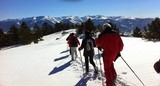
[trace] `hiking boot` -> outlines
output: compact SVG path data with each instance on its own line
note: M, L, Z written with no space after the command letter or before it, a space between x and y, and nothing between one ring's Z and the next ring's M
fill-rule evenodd
M89 75L89 72L86 72L83 74L84 76Z
M71 60L74 61L73 57Z
M98 73L98 68L96 67L94 67L94 71L95 69L94 73Z

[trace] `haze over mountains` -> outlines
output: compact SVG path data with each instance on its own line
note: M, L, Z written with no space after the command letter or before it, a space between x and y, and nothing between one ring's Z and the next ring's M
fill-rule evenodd
M25 18L19 19L14 19L0 20L0 28L4 29L2 30L6 32L9 30L10 26L14 24L15 26L19 27L20 25L23 21L27 23L27 24L31 29L36 24L40 26L45 22L46 22L51 25L54 26L55 23L58 22L73 24L80 24L90 18L94 23L96 25L101 25L107 22L111 22L117 25L117 26L121 32L130 32L134 29L136 28L134 27L138 27L142 29L143 29L143 27L152 22L153 19L154 21L154 18L135 18L119 16L110 16L98 15L95 15L91 16L86 16L82 17L76 16L65 16L59 17L43 16L38 16Z

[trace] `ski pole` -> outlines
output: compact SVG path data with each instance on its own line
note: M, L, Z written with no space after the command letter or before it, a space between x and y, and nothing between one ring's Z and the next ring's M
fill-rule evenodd
M80 59L81 57L80 61L81 60L83 73L84 75L83 63L82 58L81 51L79 51L80 55Z
M102 62L101 62L99 49L97 48L98 49L98 53L100 66L101 74L102 82L102 86L104 86L104 81L102 76L103 76L102 66Z
M120 56L122 59L126 64L129 68L134 74L142 84L144 86L145 86L143 82L141 80L137 75L128 64L123 58L121 55Z

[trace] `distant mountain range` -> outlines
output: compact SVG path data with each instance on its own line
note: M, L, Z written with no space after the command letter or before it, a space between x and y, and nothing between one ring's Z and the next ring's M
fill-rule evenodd
M111 22L115 24L116 24L120 31L125 32L130 32L136 27L138 27L142 29L145 26L150 23L155 19L153 18L135 18L119 16L107 16L99 15L96 15L92 16L86 16L82 17L74 16L65 16L59 17L43 16L31 17L19 19L14 19L0 20L0 28L4 29L2 30L6 32L9 30L10 26L14 24L15 26L19 27L20 25L23 21L27 23L27 24L31 29L36 24L40 26L45 22L46 22L51 25L54 26L55 23L58 22L74 24L79 24L86 21L89 18L93 21L95 25L101 25L107 22Z

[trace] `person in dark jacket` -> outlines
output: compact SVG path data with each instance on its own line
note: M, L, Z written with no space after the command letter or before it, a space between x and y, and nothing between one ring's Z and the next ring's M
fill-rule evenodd
M80 51L80 50L84 49L83 55L85 58L86 73L87 75L89 72L89 60L90 62L94 68L96 74L97 72L98 74L98 70L93 60L94 54L94 47L96 47L95 41L91 36L90 32L88 31L85 32L85 37L82 41L82 43L78 50Z
M111 25L107 23L103 25L104 31L99 35L97 40L96 41L97 46L102 48L103 50L103 57L104 69L106 81L106 86L114 86L117 75L114 67L113 61L115 61L115 60L121 51L122 51L123 47L123 43L121 38L119 34L112 30Z
M77 48L79 44L80 46L80 43L78 39L73 32L69 37L68 39L68 43L71 51L71 55L72 59L71 59L73 62L76 58L77 56L78 58L77 52Z

